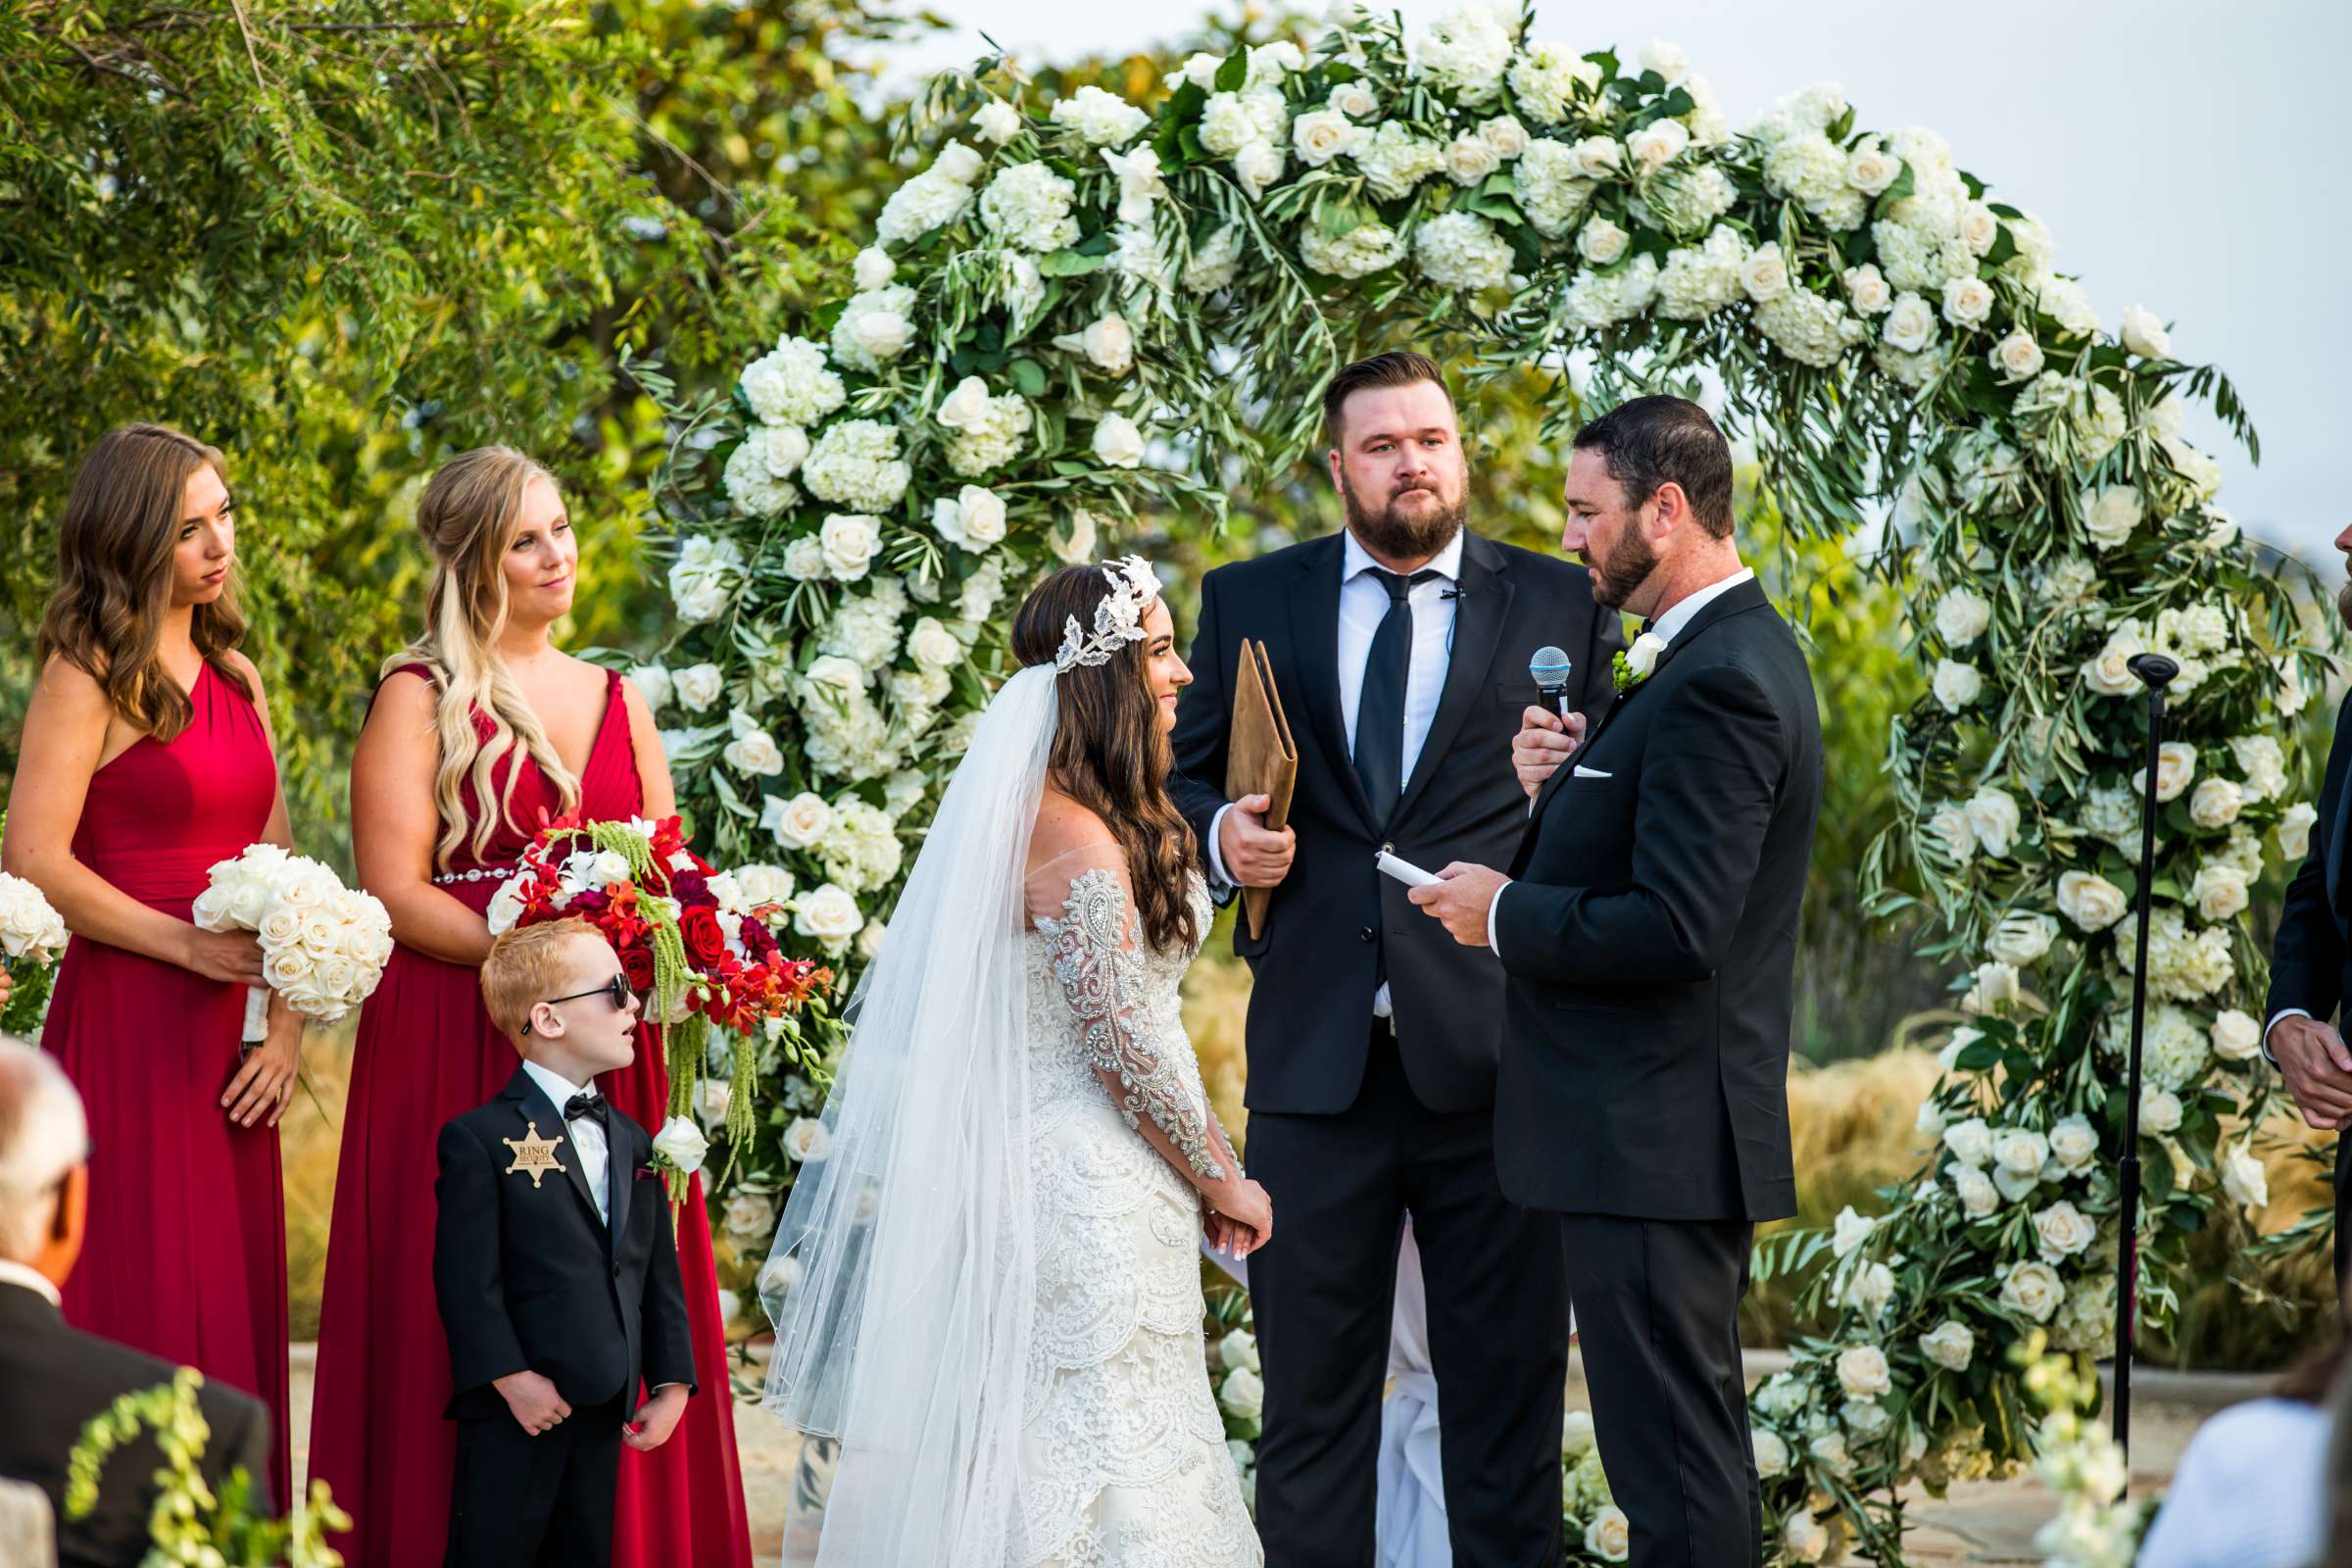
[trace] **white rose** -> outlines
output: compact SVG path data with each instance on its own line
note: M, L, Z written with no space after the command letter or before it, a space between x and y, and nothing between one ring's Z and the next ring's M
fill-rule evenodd
M1585 1529L1583 1544L1587 1552L1611 1563L1626 1562L1630 1556L1630 1525L1627 1514L1613 1504L1601 1506Z
M728 1234L741 1238L754 1239L767 1237L773 1230L776 1208L773 1197L767 1194L751 1192L738 1192L729 1199L724 1207L723 1227Z
M1531 140L1530 133L1516 117L1506 115L1488 120L1478 127L1477 135L1493 149L1498 160L1509 161L1523 156Z
M1928 832L1941 842L1946 852L1956 860L1965 861L1974 857L1978 848L1974 829L1964 808L1957 804L1946 804L1936 810L1928 825Z
M956 184L969 185L977 176L985 165L985 160L977 151L962 143L951 143L944 147L932 166L934 171Z
M967 375L956 386L942 403L934 417L939 424L951 429L963 430L975 427L987 418L992 401L985 382L977 375Z
M2136 491L2128 485L2106 486L2094 492L2085 490L2081 499L2085 527L2095 547L2103 552L2125 543L2139 527L2144 518L2144 507Z
M1942 1105L1934 1097L1923 1101L1915 1117L1915 1131L1931 1141L1938 1141L1947 1123Z
M2248 1143L2240 1142L2221 1155L2218 1162L2225 1194L2233 1201L2249 1208L2261 1209L2268 1206L2267 1172L2261 1159L2253 1153Z
M1891 1269L1885 1263L1865 1262L1856 1267L1846 1283L1838 1303L1860 1312L1864 1317L1876 1320L1891 1300L1895 1290L1895 1280Z
M1670 84L1679 80L1689 73L1690 65L1686 52L1676 44L1665 39L1652 38L1639 57L1644 71L1653 72Z
M1097 423L1092 442L1092 450L1097 461L1107 466L1133 469L1140 466L1145 451L1144 437L1135 422L1124 416L1113 414L1105 416Z
M1965 1213L1972 1219L1985 1217L1998 1206L2000 1196L1994 1183L1982 1170L1970 1165L1960 1165L1952 1170L1953 1188Z
M2085 1117L2076 1114L2062 1118L2052 1125L2049 1135L2050 1155L2069 1173L2078 1173L2087 1168L2098 1153L2098 1140L2096 1131Z
M2170 356L2169 334L2160 319L2142 307L2135 305L2128 308L2123 312L2120 338L2128 352L2145 358L2162 359Z
M2152 1084L2143 1084L2141 1104L2141 1124L2144 1131L2160 1134L2170 1133L2179 1129L2182 1116L2182 1108L2177 1096Z
M2014 798L1998 788L1987 787L1979 790L1966 804L1965 810L1975 839L1984 853L1996 858L2006 857L2014 845L2021 826L2021 812Z
M1883 1350L1875 1346L1863 1345L1846 1348L1837 1357L1836 1370L1839 1385L1851 1398L1874 1398L1892 1391L1887 1360Z
M1067 564L1076 564L1091 561L1095 553L1099 532L1095 517L1084 509L1073 509L1060 527L1055 530L1051 541L1052 550L1056 559Z
M1789 1455L1787 1443L1769 1428L1751 1427L1751 1443L1759 1478L1770 1479L1785 1473L1788 1467Z
M1919 1337L1918 1343L1923 1354L1936 1365L1957 1372L1967 1370L1973 1357L1974 1333L1965 1325L1948 1317L1933 1331Z
M1282 176L1285 165L1285 156L1278 146L1267 140L1257 139L1247 144L1233 156L1233 167L1236 177L1248 194L1254 198Z
M1363 120L1375 114L1378 108L1377 99L1360 79L1340 84L1333 88L1327 100L1327 108L1352 120Z
M853 263L853 277L856 288L861 292L870 292L888 286L895 275L895 263L887 252L878 247L869 247L858 252Z
M1253 1335L1246 1330L1236 1329L1215 1342L1219 1364L1228 1371L1239 1370L1261 1371L1260 1355Z
M1594 216L1586 222L1578 235L1577 248L1584 259L1594 266L1606 266L1623 257L1630 243L1630 237L1626 230L1603 217Z
M852 321L851 332L858 347L878 361L893 360L905 352L912 337L912 323L901 313L884 308L861 311Z
M2025 911L2012 911L2000 920L1987 940L1987 954L2001 962L2020 967L2033 963L2047 954L2057 934L2057 923L2048 915Z
M2310 830L2317 820L2316 808L2308 802L2291 805L2282 814L2276 830L2277 839L2282 856L2289 860L2300 860L2308 855Z
M831 946L845 944L862 928L866 920L852 895L836 884L827 882L811 890L798 901L795 921L796 932Z
M2096 1228L2092 1221L2079 1211L2071 1201L2063 1200L2034 1212L2033 1218L2038 1247L2043 1260L2054 1263L2084 1252L2096 1239Z
M1829 1547L1829 1538L1825 1529L1803 1505L1787 1516L1782 1529L1782 1548L1788 1561L1801 1564L1819 1563Z
M1942 318L1952 325L1965 328L1981 325L1989 318L1994 299L1990 285L1972 274L1948 279L1943 287Z
M1334 107L1299 115L1292 122L1292 143L1302 163L1310 167L1322 167L1350 149L1363 133L1344 113Z
M650 710L656 712L672 702L674 691L669 672L658 663L633 665L626 675L644 697Z
M2220 1013L2210 1027L2209 1034L2214 1054L2224 1060L2238 1061L2251 1059L2261 1050L2262 1032L2257 1020L2241 1010L2229 1009Z
M1447 175L1456 185L1467 187L1478 183L1500 168L1501 157L1491 144L1475 133L1454 138L1445 149L1445 165Z
M2127 898L2121 889L2095 873L2069 870L2059 877L2056 899L2060 911L2085 933L2104 931L2122 918L2128 907Z
M1833 1246L1834 1255L1840 1260L1847 1257L1865 1242L1877 1223L1873 1218L1860 1215L1850 1204L1841 1208L1835 1221Z
M2064 1296L2064 1290L2054 1269L2046 1262L2027 1261L2011 1266L1998 1297L2001 1304L2036 1323L2046 1323L2056 1311Z
M1561 1453L1563 1460L1572 1460L1580 1457L1593 1446L1595 1441L1593 1420L1589 1412L1580 1410L1566 1412L1563 1419Z
M1218 1391L1218 1402L1226 1412L1242 1420L1255 1420L1262 1414L1264 1392L1262 1381L1258 1373L1243 1368L1229 1372Z
M856 581L864 576L881 544L880 520L872 515L852 514L833 514L826 517L817 536L830 570L839 580Z
M1958 225L1959 237L1972 256L1982 257L1988 253L1997 242L2000 220L1984 202L1969 202L1961 210Z
M1653 122L1626 139L1626 151L1644 172L1654 174L1682 153L1690 144L1690 131L1679 122L1668 118Z
M1956 713L1977 701L1983 691L1983 676L1974 666L1944 659L1938 661L1933 683L1933 693L1936 700L1947 711Z
M1989 353L1989 362L2005 383L2027 382L2040 373L2044 366L2044 354L2031 332L2021 325L2002 339Z
M2004 1171L2016 1178L2037 1177L2050 1158L2051 1145L2046 1135L2029 1128L2005 1127L1993 1131L1990 1144L1992 1161L1997 1171Z
M2210 863L2200 867L2191 887L2190 895L2197 907L2200 918L2209 923L2217 923L2230 918L2244 910L2250 902L2248 877L2239 867Z
M1942 1142L1964 1168L1981 1168L1991 1156L1991 1139L1987 1123L1981 1117L1971 1117L1945 1128Z
M740 772L760 776L772 776L782 771L784 763L783 754L771 735L764 728L742 728L723 751L722 757L729 766Z
M820 795L805 791L787 801L779 797L771 797L762 824L774 837L779 845L787 849L804 851L812 849L831 832L834 816L832 807Z
M1117 313L1107 313L1086 327L1082 337L1083 353L1095 367L1114 376L1123 376L1131 369L1134 359L1133 334L1124 317Z
M1867 263L1842 272L1842 281L1847 292L1849 302L1856 313L1865 316L1882 314L1891 310L1893 297L1890 287L1876 265Z
M1856 145L1846 158L1844 175L1846 184L1866 196L1876 197L1892 185L1901 172L1902 161L1899 156L1882 147L1877 136L1868 136Z
M820 1120L800 1116L790 1123L782 1139L782 1145L789 1157L800 1164L820 1162L828 1156L831 1149L831 1134Z
M782 567L786 575L796 581L823 580L831 574L821 541L813 534L795 537L786 547Z
M2199 827L2216 828L2226 826L2236 819L2243 806L2243 793L2237 782L2218 776L2209 776L2199 783L2191 796L2190 816Z
M1783 298L1788 293L1790 282L1786 263L1777 242L1770 242L1753 251L1743 263L1740 273L1742 286L1751 301L1762 304Z
M962 662L964 650L961 643L936 617L926 615L916 620L907 637L907 652L921 667L936 669L952 669Z
M1580 140L1569 150L1574 170L1578 176L1587 179L1600 179L1615 174L1622 166L1623 148L1612 136L1596 135Z
M934 502L933 526L944 540L976 554L1003 540L1006 528L1005 503L986 486L963 485L956 498L941 497Z
M677 700L689 711L699 712L709 710L723 692L723 679L717 665L708 662L702 662L674 672L672 683Z
M652 1141L652 1150L688 1174L699 1172L708 1152L708 1141L692 1119L681 1116L670 1116Z
M1948 648L1958 648L1972 642L1987 628L1991 612L1988 601L1982 595L1967 587L1956 587L1944 594L1937 603L1934 613L1936 629Z
M1934 341L1936 333L1935 315L1923 297L1915 292L1906 291L1897 295L1888 311L1883 328L1883 341L1888 347L1904 353L1920 353Z
M2156 797L2161 802L2169 802L2178 798L2185 791L2196 770L2198 759L2195 745L2183 742L2165 742L2159 748ZM2141 768L2133 775L2132 790L2144 797L2147 785L2146 768Z

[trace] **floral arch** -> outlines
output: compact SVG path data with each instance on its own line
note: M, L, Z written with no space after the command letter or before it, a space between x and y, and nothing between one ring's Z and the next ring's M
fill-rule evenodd
M2148 1313L2170 1312L2185 1238L2218 1202L2259 1202L2262 1176L2240 1134L2273 1103L2254 1018L2261 966L2242 914L2264 867L2301 858L2312 821L2292 728L2328 645L2215 504L2218 466L2180 437L2183 405L2203 400L2252 441L2227 379L2172 359L2163 323L2134 307L2111 336L2034 217L1992 200L1930 130L1864 131L1835 87L1808 87L1737 135L1678 50L1654 43L1638 63L1521 36L1531 22L1468 9L1408 42L1394 23L1356 11L1306 51L1287 41L1187 62L1149 110L1089 86L1038 113L1008 71L942 77L905 134L938 150L890 199L820 341L790 337L743 370L733 402L686 411L663 497L675 524L676 643L646 675L704 843L795 905L799 940L848 969L870 955L919 826L1005 656L1003 616L1042 567L1105 555L1139 508L1220 513L1233 472L1279 473L1316 435L1322 380L1360 348L1440 343L1472 379L1591 361L1586 400L1602 404L1706 368L1788 516L1825 533L1890 505L1931 692L1890 737L1901 809L1875 850L1866 895L1887 911L1924 903L1968 1023L1920 1120L1935 1152L1883 1214L1768 1249L1766 1267L1822 1264L1838 1323L1752 1399L1770 1527L1789 1562L1855 1550L1900 1560L1899 1483L2003 1472L2030 1449L2009 1348L2037 1331L2085 1358L2111 1350L2122 1112L2115 1049L2128 1001L2144 709L2124 661L2146 648L2180 660L2156 862L2143 1263ZM795 1167L825 1152L808 1083L782 1069L830 1046L825 1024L775 1043L757 1096L738 1095L728 1229L756 1258ZM1571 1546L1597 1503L1570 1466Z

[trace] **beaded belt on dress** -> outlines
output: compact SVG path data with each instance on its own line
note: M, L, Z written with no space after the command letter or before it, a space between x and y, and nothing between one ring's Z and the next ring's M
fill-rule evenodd
M430 879L436 885L448 885L462 882L494 881L504 881L516 874L519 866L509 865L497 867L476 867L464 870L437 874Z

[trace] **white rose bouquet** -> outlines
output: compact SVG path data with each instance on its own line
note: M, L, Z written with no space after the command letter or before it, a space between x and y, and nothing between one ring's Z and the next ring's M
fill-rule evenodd
M48 989L47 981L70 937L64 922L35 885L12 875L0 872L0 969L11 982L5 1005L0 1005L0 1025L14 1031L28 1029L37 1019Z
M339 1019L374 992L393 950L388 911L372 895L346 889L326 865L270 844L257 844L210 868L207 888L195 901L191 916L198 927L211 931L251 930L259 939L267 987L279 994L296 1012L326 1023Z

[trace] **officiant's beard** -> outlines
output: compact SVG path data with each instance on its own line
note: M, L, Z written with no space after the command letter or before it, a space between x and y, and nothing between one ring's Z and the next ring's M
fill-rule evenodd
M1467 511L1466 496L1446 503L1435 487L1420 487L1441 501L1440 506L1416 516L1399 512L1395 495L1377 514L1366 507L1343 475L1341 485L1348 526L1368 550L1391 561L1420 561L1436 556L1465 527Z

